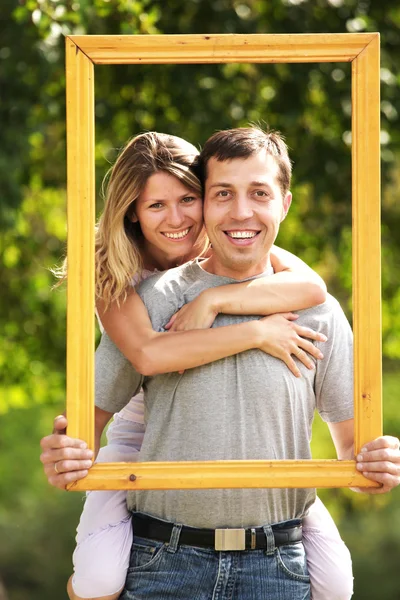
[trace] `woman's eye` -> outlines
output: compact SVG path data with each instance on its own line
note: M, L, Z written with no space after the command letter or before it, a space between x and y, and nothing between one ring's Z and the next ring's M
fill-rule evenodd
M153 204L149 206L149 208L153 208L157 209L162 207L162 203L160 202L156 202L158 203L153 203Z
M197 199L196 198L195 196L186 196L188 197L184 197L182 200L183 203L190 203Z

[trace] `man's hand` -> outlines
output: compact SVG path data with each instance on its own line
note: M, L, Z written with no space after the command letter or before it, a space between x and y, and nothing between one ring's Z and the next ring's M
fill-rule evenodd
M87 449L87 444L81 440L71 438L65 435L67 424L67 419L62 415L54 418L54 425L53 434L43 438L40 443L42 449L42 453L40 459L44 466L44 471L49 483L54 486L64 490L68 484L83 478L88 474L88 469L93 465L93 451Z
M392 436L381 436L363 447L360 453L356 456L357 468L365 477L381 484L380 488L358 488L357 491L370 494L382 494L390 491L400 484L400 460L399 439Z

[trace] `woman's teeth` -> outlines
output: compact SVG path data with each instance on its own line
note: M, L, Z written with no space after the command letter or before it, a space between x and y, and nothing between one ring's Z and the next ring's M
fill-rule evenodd
M190 229L191 228L188 228L184 230L179 232L174 233L168 232L164 232L164 234L167 238L174 239L180 239L186 236L188 233Z

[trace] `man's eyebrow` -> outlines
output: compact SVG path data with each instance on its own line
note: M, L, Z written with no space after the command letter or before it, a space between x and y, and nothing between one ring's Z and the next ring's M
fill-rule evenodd
M257 181L251 181L249 185L253 187L262 187L260 186L271 188L270 184L265 181L259 180ZM234 187L234 184L227 182L216 182L210 186L210 189L216 187L221 187L230 188Z
M210 189L216 187L226 187L230 188L235 186L234 185L228 182L216 182L210 186Z
M249 184L252 186L258 186L258 187L262 186L270 188L271 187L269 183L265 181L260 180L258 181L253 181Z

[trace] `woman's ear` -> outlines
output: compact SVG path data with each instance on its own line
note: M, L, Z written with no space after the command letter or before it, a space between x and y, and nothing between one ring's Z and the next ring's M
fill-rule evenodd
M132 204L128 211L126 216L127 216L129 220L133 223L137 223L138 221L134 207Z

